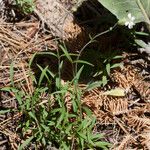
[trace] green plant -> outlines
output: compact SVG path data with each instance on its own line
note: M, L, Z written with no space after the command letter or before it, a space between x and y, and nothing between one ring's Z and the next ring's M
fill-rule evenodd
M86 50L81 57L81 59L85 60L93 64L93 66L85 65L85 66L81 75L81 79L86 82L90 82L90 87L91 85L91 81L96 81L96 83L98 82L99 84L95 84L98 86L99 85L99 87L101 86L105 86L107 84L112 71L112 70L123 66L122 60L122 56L116 53L119 53L115 51L113 53L111 49L106 52L103 52L90 49L86 49ZM78 66L80 66L79 64Z
M14 87L7 87L2 89L3 91L12 92L15 94L15 97L18 102L18 109L22 116L17 130L23 140L22 144L20 145L18 149L23 149L27 148L30 144L34 145L35 149L46 148L47 146L56 147L63 150L84 149L92 149L97 148L106 149L111 145L108 143L103 141L103 137L101 134L92 132L96 123L96 119L93 115L89 108L83 106L81 100L83 93L82 89L80 89L78 85L79 79L85 65L82 65L74 75L73 79L62 85L61 78L61 71L63 64L63 60L60 58L64 57L68 59L72 64L77 63L92 65L86 61L78 60L73 61L71 57L73 54L68 53L68 52L65 48L61 46L63 53L61 56L59 50L57 54L48 52L47 55L52 55L58 58L58 64L59 62L58 71L55 75L49 70L47 66L44 68L38 65L39 69L41 70L41 74L39 80L34 82L38 85L32 94L26 93ZM55 89L49 93L49 87L41 87L41 84L44 78L45 77L50 84L51 82L50 76L55 83ZM48 95L43 99L42 94ZM32 58L29 64L31 64L34 58Z
M119 24L124 25L127 23L127 22L132 24L133 26L134 24L135 23L144 22L149 25L148 26L149 32L150 30L150 18L149 20L150 14L150 0L128 0L124 1L120 0L98 0L103 6L107 8L110 12L116 16L119 21ZM133 16L135 17L132 17Z
M111 50L109 51L105 52L107 53L100 54L98 59L97 62L95 72L97 73L94 73L93 77L101 77L102 81L102 85L104 86L106 85L108 81L108 77L110 76L111 70L113 70L115 68L121 67L124 65L119 61L122 57L121 55L117 55L116 52L112 52Z
M32 13L34 9L34 5L33 0L15 0L15 5L20 9L22 13L27 14Z

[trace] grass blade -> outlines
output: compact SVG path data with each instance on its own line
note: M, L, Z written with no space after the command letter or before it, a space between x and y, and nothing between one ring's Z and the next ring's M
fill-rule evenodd
M76 60L72 63L78 63L85 64L89 65L93 67L94 65L93 64L83 60Z
M101 87L102 83L101 81L96 81L98 82L94 82L90 84L86 87L85 91L89 91L95 88L100 87Z
M20 146L19 146L18 150L23 150L28 144L29 146L29 144L32 140L34 137L32 135L31 137L24 141L22 145Z
M73 62L71 57L70 56L70 55L66 49L61 45L60 46L60 47L69 61L72 63Z
M0 110L0 115L4 114L11 111L9 110L11 109L6 109L8 110Z
M79 70L76 75L72 81L72 82L77 81L79 80L82 70L83 72L84 64Z

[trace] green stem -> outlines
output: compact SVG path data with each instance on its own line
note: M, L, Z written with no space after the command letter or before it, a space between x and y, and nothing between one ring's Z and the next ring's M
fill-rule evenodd
M109 29L98 34L92 38L89 42L84 45L84 46L79 52L78 56L76 60L78 61L85 48L90 44L98 37L107 33L111 31L117 26L118 22L117 23L116 22L114 26L109 28ZM77 73L78 65L78 63L76 63L75 66L75 73Z

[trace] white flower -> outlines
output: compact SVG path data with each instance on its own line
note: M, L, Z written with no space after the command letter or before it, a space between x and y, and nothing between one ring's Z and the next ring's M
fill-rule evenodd
M128 26L129 29L132 29L135 24L134 22L135 18L135 17L130 14L132 13L129 13L128 16L128 18L126 22L125 21L125 26Z

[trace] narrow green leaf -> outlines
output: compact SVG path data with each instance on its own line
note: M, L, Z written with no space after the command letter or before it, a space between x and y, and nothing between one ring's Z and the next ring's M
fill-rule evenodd
M86 129L89 125L89 121L86 117L86 119L82 120L82 130Z
M143 48L146 48L147 46L147 44L142 40L135 39L137 40L135 40L136 44L137 44Z
M56 108L52 110L51 113L54 113L61 112L62 108Z
M83 72L84 64L79 70L75 76L73 80L74 81L78 81L80 77L82 70Z
M123 63L118 63L114 64L110 67L111 69L119 67L122 68L123 67Z
M87 107L86 106L82 106L82 108L88 116L91 116L92 115L92 111Z
M92 140L95 141L100 139L104 137L102 134L92 134L91 137Z
M31 69L31 66L34 60L36 55L38 54L36 53L38 52L34 53L29 62L29 66Z
M108 81L106 76L103 76L102 79L102 85L105 86L106 85Z
M71 57L70 56L70 55L66 49L61 45L60 46L60 47L64 53L67 59L72 63L73 62Z
M87 139L88 143L89 143L94 146L95 146L95 145L92 140L91 131L89 129L87 132Z
M10 109L6 109L8 110L0 110L0 114L4 114L10 112Z
M61 114L58 120L57 121L56 127L58 127L64 119L65 115L65 109L63 108L62 107L61 111L62 109Z
M47 71L50 75L53 79L55 76L55 74L48 69L47 70Z
M94 142L95 146L98 147L106 149L108 149L107 146L109 146L110 148L111 144L107 142L102 142L98 141L100 142Z
M62 70L64 62L62 60L61 63L59 65L59 70Z
M76 100L72 100L73 111L76 112L78 111L78 108Z
M92 76L95 77L96 77L102 74L104 72L102 71L98 71Z
M36 122L37 120L37 119L34 113L30 111L29 114Z
M22 145L20 146L19 146L18 150L22 150L27 146L28 146L34 137L32 135L31 137L24 141Z
M45 131L49 132L50 130L50 128L44 124L40 124Z
M47 91L48 89L48 87L44 87L46 88L40 88L38 89L38 93L42 93Z
M79 137L81 145L81 150L84 150L84 142L85 144L84 140L85 142L84 138L82 138L81 136Z
M110 64L109 62L106 66L106 70L108 75L110 75Z
M80 54L70 53L68 54L71 56L78 56ZM67 55L63 54L59 57L67 57L65 56Z
M61 83L61 79L58 77L56 77L55 83L57 88L60 89Z
M94 65L93 64L83 60L76 60L72 62L74 63L78 63L85 64L89 65L93 67Z
M79 136L85 140L87 140L87 136L84 134L80 132L77 132Z
M55 122L51 121L48 121L48 126L55 126Z
M75 118L79 115L76 114L68 114L68 118Z
M94 89L98 87L101 87L102 83L101 81L96 81L98 82L94 82L90 84L86 87L85 91L89 91Z
M62 143L60 147L62 150L70 150L70 148L71 147L67 146L66 142L61 141L63 142Z
M42 143L45 147L46 145L46 141L45 137L42 137Z
M37 63L37 65L41 71L42 72L40 76L39 83L38 81L38 86L40 86L45 76L46 78L50 85L51 83L51 82L46 72L47 72L48 68L48 67L47 65L44 69L39 65Z
M73 127L71 123L65 128L65 133L69 135L70 133L71 135L72 129Z
M15 96L20 106L22 106L23 103L22 98L22 91L18 92L17 93L16 91Z
M115 56L114 55L113 59L120 59L124 57L122 56L117 56L119 55Z
M83 126L83 129L87 129L91 124L92 122L92 118L87 117L85 120L85 122Z
M67 92L67 90L60 90L62 91L58 91L51 93L52 95L57 94L63 94Z
M48 55L55 56L57 59L57 54L56 54L52 52L38 52L37 55Z
M145 36L149 36L149 34L145 32L135 32L135 34Z
M1 88L0 90L3 91L11 92L15 93L19 91L15 88L13 87L3 87L5 88Z
M21 91L20 91L13 87L5 87L1 89L2 91L13 92L14 93L17 100L20 106L23 104L22 99L22 98L24 95L25 94Z

